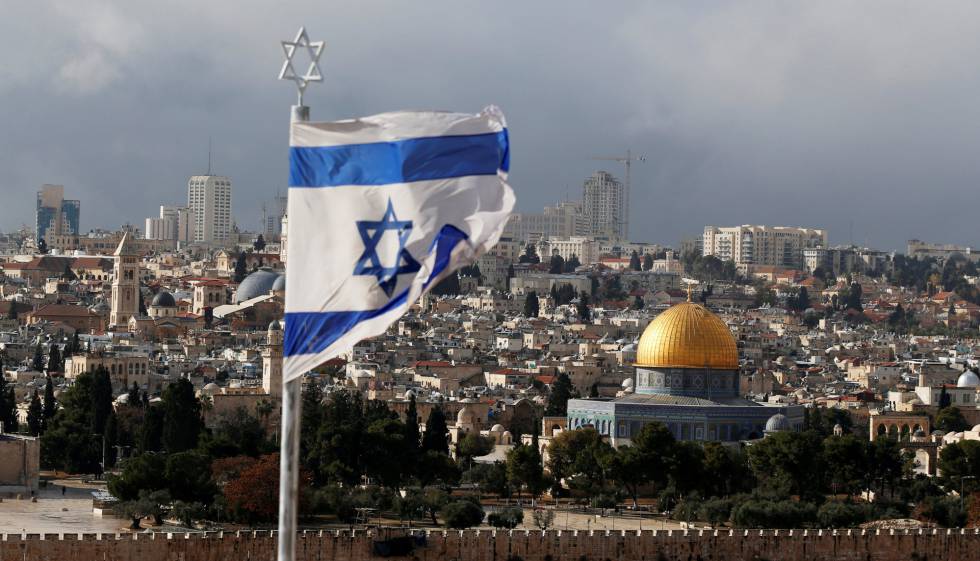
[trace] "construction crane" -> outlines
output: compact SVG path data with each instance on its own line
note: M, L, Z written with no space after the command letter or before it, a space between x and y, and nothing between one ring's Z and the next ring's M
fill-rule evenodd
M622 203L623 207L621 213L622 234L624 238L629 239L629 210L631 186L631 165L633 161L642 162L646 161L646 157L641 155L639 156L633 156L631 150L627 149L625 157L592 157L591 160L613 161L625 164L625 191Z

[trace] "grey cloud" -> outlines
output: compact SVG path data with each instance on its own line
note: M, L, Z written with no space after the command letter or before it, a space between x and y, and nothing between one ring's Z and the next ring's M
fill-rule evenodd
M491 102L506 110L514 143L512 180L522 209L531 210L579 191L582 179L597 165L589 156L621 153L629 147L649 160L634 168L633 222L635 238L670 243L699 231L704 224L771 223L828 227L833 242L853 241L897 249L910 237L975 244L973 223L978 194L980 131L977 107L980 6L973 3L817 2L805 3L725 2L348 2L342 3L174 2L6 3L0 24L0 176L0 229L31 221L34 191L42 183L65 183L67 193L82 200L83 228L106 227L152 215L156 205L184 200L186 176L205 169L208 136L214 138L216 171L233 176L236 218L245 227L257 227L260 203L284 186L288 106L295 98L290 85L274 80L282 59L277 40L291 37L301 23L328 45L323 61L326 83L307 94L316 119L340 118L401 108L445 108L472 112Z

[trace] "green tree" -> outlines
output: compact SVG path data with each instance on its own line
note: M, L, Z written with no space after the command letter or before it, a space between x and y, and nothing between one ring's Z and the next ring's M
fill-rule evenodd
M862 288L860 284L856 282L852 282L845 299L845 309L851 309L859 312L863 312L862 297Z
M54 390L53 381L51 376L46 376L43 405L42 418L42 433L46 428L46 426L55 415L58 409L58 404L54 394Z
M98 390L99 383L94 373L84 373L76 377L73 385L62 394L61 407L45 428L41 440L42 465L74 473L99 473L101 469L102 443L106 419L97 417L100 411L111 411L111 393L108 397L108 405L104 404L105 397Z
M39 395L36 389L33 392L31 401L28 410L27 420L29 433L33 436L38 436L41 434L43 425L43 409Z
M550 262L549 271L550 274L562 274L565 270L565 260L558 253L554 253L551 258Z
M491 493L499 495L501 497L509 497L511 490L508 478L506 462L495 462L492 464L475 464L464 474L463 479L478 486L482 493Z
M536 247L532 244L528 243L525 248L524 252L518 259L519 263L523 263L534 264L540 263L540 258L537 253Z
M193 449L197 446L198 440L203 427L201 404L195 394L193 386L190 381L182 378L169 384L162 394L163 420L162 443L167 452L171 454Z
M162 451L163 447L164 411L163 406L156 404L145 407L143 419L138 436L137 448L141 453Z
M573 254L569 258L565 263L564 272L569 273L574 272L582 265L577 255Z
M567 413L567 402L572 397L573 391L573 387L570 379L566 373L560 373L555 381L552 385L548 398L547 405L544 412L544 416L565 416Z
M412 457L417 456L421 442L420 432L416 399L414 392L410 397L406 414L405 429L405 440L411 451Z
M630 259L629 268L634 271L640 271L642 267L641 266L641 261L638 253L634 250L631 255Z
M483 436L474 432L470 432L460 439L457 445L457 456L460 460L460 464L464 466L470 465L472 458L486 455L493 451L495 444L492 438Z
M520 444L508 451L506 461L508 480L520 493L521 489L525 489L535 498L546 489L541 456L536 446Z
M5 432L17 432L19 425L16 409L16 398L14 388L7 381L2 370L2 365L0 365L0 422L3 426Z
M577 311L579 319L584 323L587 323L591 321L591 310L589 306L589 296L583 293L579 295L579 301L577 305Z
M394 419L380 419L371 423L364 435L363 446L365 473L380 484L397 492L402 488L404 479L408 475L406 467L411 460L410 453L410 448L405 438L405 427L401 421Z
M260 232L257 237L253 243L253 247L256 251L260 252L264 250L266 246L266 243L263 236Z
M329 395L322 412L322 420L310 454L316 469L313 473L316 483L323 484L330 481L338 481L348 485L359 484L363 470L361 450L361 440L365 431L364 406L360 393L352 391L335 391Z
M522 523L524 518L523 509L511 507L492 513L488 515L487 520L490 525L497 528L512 529L516 527Z
M197 451L186 451L171 454L166 458L164 470L168 491L173 499L188 502L197 501L210 504L218 490L212 478L211 458L205 454Z
M530 291L526 296L524 303L524 316L528 318L537 318L539 313L539 300L535 291Z
M41 344L37 343L35 347L34 353L32 361L32 370L39 372L43 372L45 368L44 359Z
M610 473L613 478L620 482L629 494L636 509L640 487L652 484L657 487L665 485L676 458L676 442L674 437L661 422L649 422L632 438L632 446L619 448L610 459Z
M168 488L168 481L166 475L166 460L163 455L147 453L134 456L128 459L119 475L111 475L107 476L108 490L112 495L123 501L137 500L142 492L150 492Z
M704 496L729 496L736 493L750 491L755 485L755 479L748 465L748 459L743 450L726 446L718 442L707 442L704 446L704 452L702 490ZM676 461L673 470L690 470L688 466L678 465Z
M47 372L61 372L63 369L63 365L61 353L58 345L51 343L47 365Z
M810 432L780 432L771 435L749 448L750 467L759 481L773 489L781 490L788 494L799 495L803 497L819 497L823 494L825 470L821 438L817 434Z
M422 438L422 451L432 451L447 455L449 454L449 450L448 429L445 414L441 407L437 406L432 409L426 422L425 431Z
M440 514L447 528L460 529L464 529L479 525L483 521L485 514L482 508L470 500L463 499L450 502L441 509Z
M586 493L594 497L598 496L606 490L608 481L608 472L611 456L615 453L608 443L604 442L598 432L590 427L578 430L563 432L553 439L548 449L549 455L548 466L556 486L555 490L560 491L559 486L563 480L572 488Z
M245 252L241 252L237 257L235 265L233 278L235 283L241 283L248 274L248 269Z
M969 425L959 408L955 406L948 406L939 410L936 416L935 423L936 428L945 432L961 432L968 429Z
M980 441L970 440L945 445L940 453L938 464L945 486L949 490L959 492L961 487L965 493L973 493L980 489L980 452Z
M649 253L646 253L643 258L642 270L647 271L652 270L654 262L653 255Z
M860 491L864 476L867 471L867 448L864 442L858 439L854 435L830 436L823 441L824 457L827 468L827 476L833 493L844 492L850 494L854 494Z
M93 374L92 395L92 431L100 435L104 433L107 421L113 410L113 396L111 378L108 370L104 367L98 367Z
M138 386L135 380L132 385L129 389L127 393L127 405L131 407L141 407L140 398L140 391Z

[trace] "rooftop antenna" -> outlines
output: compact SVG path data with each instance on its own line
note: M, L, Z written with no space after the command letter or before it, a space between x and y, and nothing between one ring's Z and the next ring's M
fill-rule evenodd
M208 154L208 163L207 174L209 177L212 173L212 139L209 135Z

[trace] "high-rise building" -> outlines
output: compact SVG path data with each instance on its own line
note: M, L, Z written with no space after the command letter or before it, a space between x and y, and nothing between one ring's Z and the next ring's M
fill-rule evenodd
M37 192L36 211L36 240L46 239L53 235L78 235L80 218L80 200L64 200L64 186L46 184Z
M627 238L628 234L625 230L626 216L624 184L607 171L597 171L583 183L583 193L582 208L589 230L586 235L614 238Z
M720 259L734 262L738 265L758 265L802 268L804 264L803 253L805 248L827 247L827 234L825 230L794 227L749 225L732 227L706 226L702 238L702 255L707 256L714 256Z
M150 217L145 220L145 239L152 240L164 240L182 242L189 242L192 238L190 209L186 207L167 206L161 205L159 218Z
M188 208L190 209L192 238L190 241L200 243L223 243L228 239L232 229L231 206L232 185L229 177L210 175L191 176L188 182Z

